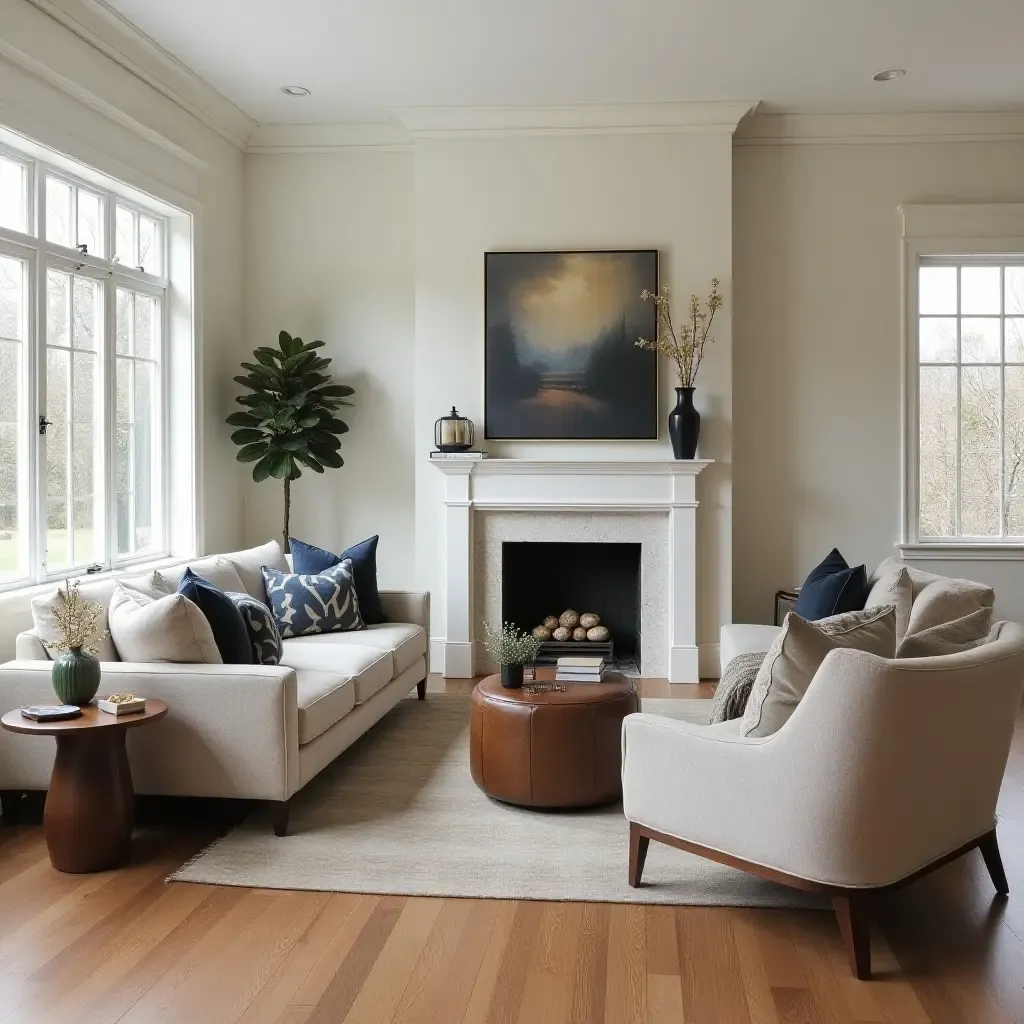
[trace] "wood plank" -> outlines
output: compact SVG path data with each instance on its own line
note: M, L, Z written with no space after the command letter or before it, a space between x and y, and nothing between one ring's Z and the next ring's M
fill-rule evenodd
M646 978L647 992L648 1021L652 1024L678 1024L685 1019L680 975L676 974L654 974L648 973Z
M625 1024L643 1024L647 1018L647 994L646 989L647 969L645 908L641 905L617 904L610 907L609 918L605 1005L605 1020Z
M517 904L512 926L495 982L486 1017L488 1024L513 1024L517 1020L542 912L541 904L530 901L522 901Z
M779 1024L779 1018L773 993L766 968L761 944L759 940L759 912L741 909L730 913L730 922L733 940L737 953L747 1009L751 1024Z
M463 1019L463 1024L483 1024L486 1020L513 928L518 904L513 901L500 901L497 905L496 918L487 941Z
M581 933L574 975L573 1000L570 1018L572 1024L592 1024L604 1021L607 979L610 909L608 904L586 904L582 918Z
M527 977L517 1020L519 1024L567 1024L570 1015L572 994L571 979L563 975L549 972L531 974Z
M746 999L740 983L742 976L730 925L730 910L724 908L684 907L676 911L677 932L681 965L684 1009L688 1019L701 1020L712 1019L724 1024L750 1024Z

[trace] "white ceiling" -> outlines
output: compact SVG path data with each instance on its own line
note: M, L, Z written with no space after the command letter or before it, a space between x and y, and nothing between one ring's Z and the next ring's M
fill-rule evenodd
M114 8L259 122L319 123L384 121L388 107L525 105L762 99L769 109L811 111L993 110L1024 105L1024 0L337 0L106 0ZM874 72L888 68L905 68L907 78L884 85L871 81ZM306 85L313 95L297 100L279 93L284 84Z

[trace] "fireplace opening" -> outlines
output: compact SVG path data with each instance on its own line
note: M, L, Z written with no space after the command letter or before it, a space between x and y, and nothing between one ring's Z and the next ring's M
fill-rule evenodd
M601 625L607 627L613 647L613 661L621 665L633 661L640 670L641 603L641 545L636 543L506 542L502 546L502 574L501 579L502 621L512 622L521 629L531 631L549 616L558 617L566 610L599 615ZM578 652L592 653L587 642L570 641L557 645L549 645L537 660L545 660L545 654Z

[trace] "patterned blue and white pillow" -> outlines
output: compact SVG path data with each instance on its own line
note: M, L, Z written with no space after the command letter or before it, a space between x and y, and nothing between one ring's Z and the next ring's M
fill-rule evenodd
M264 566L262 570L268 599L282 638L340 631L363 630L365 626L360 611L355 586L352 559L345 559L319 575L287 573Z
M263 602L246 593L234 592L226 593L241 614L246 627L253 655L253 664L274 665L279 664L282 651L282 639L272 612Z

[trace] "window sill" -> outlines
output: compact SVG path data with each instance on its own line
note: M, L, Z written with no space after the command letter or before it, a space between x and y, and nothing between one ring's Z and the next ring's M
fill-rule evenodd
M978 561L1024 561L1024 543L991 542L968 542L961 543L901 543L896 546L902 557L909 560Z
M105 580L135 576L161 568L179 564L184 559L174 556L167 556L137 563L98 573L69 577L70 581L86 584ZM40 584L30 584L0 592L0 617L27 608L31 599L51 591L63 581L53 580Z

